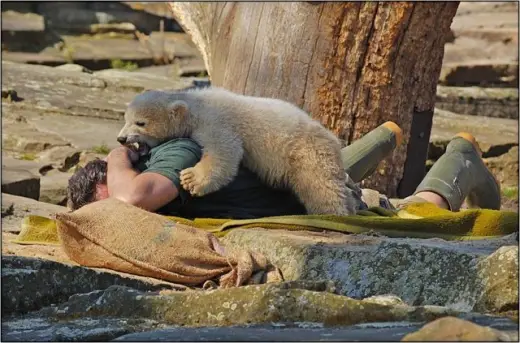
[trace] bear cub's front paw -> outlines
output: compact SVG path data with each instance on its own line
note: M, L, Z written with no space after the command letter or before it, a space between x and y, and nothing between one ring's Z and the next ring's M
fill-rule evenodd
M202 196L206 194L205 189L208 183L209 179L196 165L195 167L187 168L181 171L180 176L181 186L193 196Z

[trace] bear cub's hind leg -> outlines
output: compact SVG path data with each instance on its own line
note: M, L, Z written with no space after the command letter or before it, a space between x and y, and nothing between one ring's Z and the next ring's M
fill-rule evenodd
M293 190L305 207L308 214L321 214L336 215L340 216L345 215L350 215L355 213L355 206L353 199L349 199L346 186L341 184L334 180L327 180L323 179L321 184L319 187L314 181L310 183L308 178L300 178L293 183Z
M293 171L293 176L291 179L291 188L305 207L308 214L346 215L350 215L355 213L356 204L355 200L349 194L345 179L346 175L344 171L341 167L334 167L330 161L326 161L317 164L324 167L318 168L312 165L301 166L297 170Z

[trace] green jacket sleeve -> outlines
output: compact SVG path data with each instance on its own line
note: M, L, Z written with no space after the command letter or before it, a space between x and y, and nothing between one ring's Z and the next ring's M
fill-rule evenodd
M151 173L156 173L164 176L171 180L180 193L182 189L180 185L180 172L184 169L192 167L201 159L202 153L201 147L195 142L189 139L175 139L162 144L151 150L150 154L150 158L146 164L146 168L142 172Z

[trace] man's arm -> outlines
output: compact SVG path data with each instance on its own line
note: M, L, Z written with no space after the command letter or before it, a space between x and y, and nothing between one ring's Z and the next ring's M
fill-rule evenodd
M158 173L140 173L132 167L132 159L136 160L136 153L125 147L120 147L111 151L107 159L108 170L107 171L107 184L109 195L125 202L142 208L149 211L155 211L172 201L178 196L178 190L175 184L168 178Z

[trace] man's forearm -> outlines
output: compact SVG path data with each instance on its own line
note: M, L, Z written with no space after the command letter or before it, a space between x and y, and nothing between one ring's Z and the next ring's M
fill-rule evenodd
M132 182L140 173L134 169L130 160L124 151L119 151L116 153L112 153L108 159L107 164L107 183L109 195L118 198L128 198L129 194L132 190L130 186Z
M132 161L129 156L131 152L123 148L119 148L112 151L107 158L107 185L109 196L116 198L132 205L140 207L149 211L154 211L162 207L175 199L178 195L178 191L174 184L165 176L155 173L141 173L133 168ZM137 160L137 155L134 159Z

